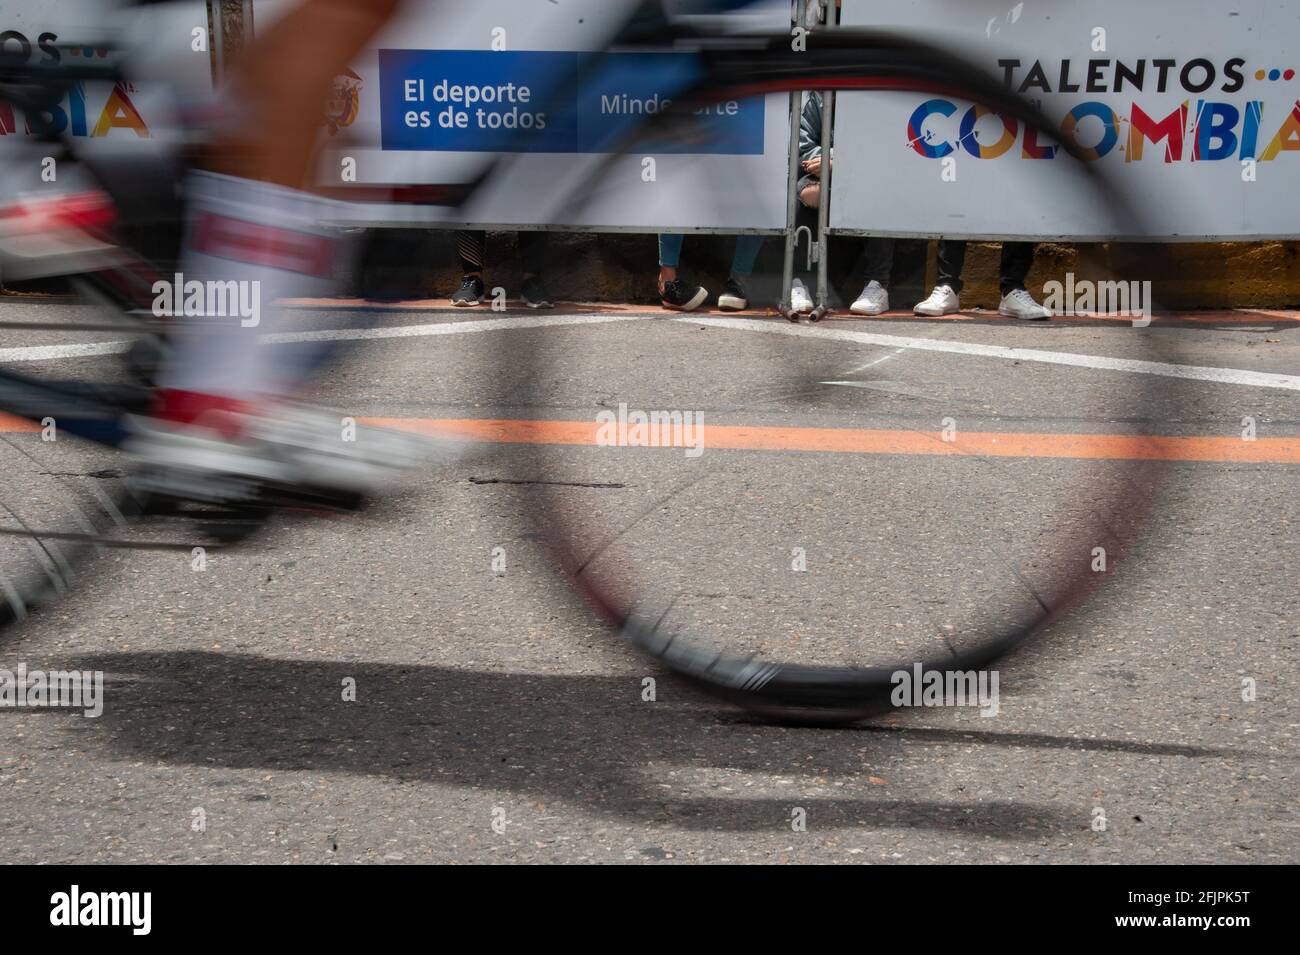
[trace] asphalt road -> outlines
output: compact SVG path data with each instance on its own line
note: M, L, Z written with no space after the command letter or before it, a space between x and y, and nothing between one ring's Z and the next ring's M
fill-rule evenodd
M656 312L508 313L302 307L289 323L301 329L400 328L408 334L369 340L317 384L315 398L347 415L404 419L414 428L463 418L547 422L537 443L438 441L439 459L359 516L288 515L243 547L211 551L199 572L187 552L112 551L67 598L0 636L0 668L103 670L106 684L103 715L0 707L0 835L8 862L1033 862L1299 862L1297 661L1300 595L1295 546L1300 519L1300 323L1294 313L1235 314L1138 330L1111 320L1024 326L981 315L941 321L834 319L811 329L768 318L668 317ZM774 726L691 691L619 643L560 582L540 541L558 525L583 549L601 547L605 587L678 625L793 658L870 663L1032 611L1032 594L1090 559L1099 526L1134 542L1095 599L1002 663L996 716L968 707L913 708L846 729ZM739 427L730 448L606 448L562 435L617 406L701 413L705 425ZM115 340L113 334L52 332L0 338L0 360L45 375L90 375L112 367L112 356L59 353L62 344ZM1183 437L1168 461L1102 460L1106 435ZM115 462L83 448L22 445L74 482ZM0 302L4 320L67 320L85 316L71 305ZM1115 360L1233 370L1200 378ZM149 530L183 539L190 529L172 522ZM940 446L948 418L962 453Z

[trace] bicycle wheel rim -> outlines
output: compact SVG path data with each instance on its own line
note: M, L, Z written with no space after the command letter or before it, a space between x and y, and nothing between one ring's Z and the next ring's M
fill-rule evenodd
M894 709L895 676L902 670L980 670L1078 610L1095 595L1141 539L1164 479L1165 461L1139 458L1118 463L1110 497L1096 506L1104 513L1091 534L1110 551L1110 572L1098 574L1083 567L1057 576L1036 612L988 631L963 647L938 646L933 654L902 657L880 666L819 666L718 649L701 632L664 633L658 612L646 614L628 594L628 581L598 566L601 548L564 517L554 485L540 487L525 517L533 533L542 539L571 592L632 646L700 690L756 713L787 720L826 723L854 721ZM760 93L806 90L884 90L950 93L1021 121L1082 164L1085 155L1060 135L1037 106L1011 94L960 57L904 36L842 30L809 39L807 52L791 52L788 36L774 38L761 48L748 47L721 56L707 81L676 100L673 108L645 123L644 134L653 136L698 104ZM1125 205L1111 177L1094 165L1083 165L1093 201ZM545 406L550 381L539 368L526 377L521 393L525 406ZM1145 409L1159 387L1153 380L1135 376L1129 395ZM1163 358L1161 340L1148 334L1143 341L1143 359ZM1136 208L1122 210L1133 234L1142 234Z

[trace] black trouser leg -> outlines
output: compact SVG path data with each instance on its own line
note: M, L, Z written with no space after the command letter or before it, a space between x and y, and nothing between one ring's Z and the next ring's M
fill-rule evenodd
M549 245L547 232L542 231L522 231L517 234L517 240L519 259L519 266L523 275L542 275L546 270Z
M956 293L960 293L962 286L961 273L963 269L967 245L966 241L958 240L940 240L937 249L937 264L938 270L937 285L947 285Z
M1000 261L1000 291L1004 297L1014 290L1025 288L1024 282L1032 265L1036 245L1029 242L1006 242L1002 245Z
M873 237L867 239L865 244L866 268L864 283L875 281L884 287L888 287L893 263L894 245L894 239L886 237Z

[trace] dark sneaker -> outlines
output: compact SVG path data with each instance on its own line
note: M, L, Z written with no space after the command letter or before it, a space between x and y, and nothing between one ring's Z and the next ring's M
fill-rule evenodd
M535 309L545 309L554 308L553 303L548 294L545 285L539 277L535 276L524 280L521 291L522 300L527 307Z
M678 280L673 280L664 284L661 291L661 299L663 307L674 310L691 311L699 307L708 297L707 289L701 287L690 287Z
M480 277L467 275L463 279L461 286L451 297L451 304L461 307L478 306L482 301L485 290L485 284Z
M728 280L724 292L718 297L718 307L724 311L739 311L747 308L748 302L744 288L736 277L732 276Z

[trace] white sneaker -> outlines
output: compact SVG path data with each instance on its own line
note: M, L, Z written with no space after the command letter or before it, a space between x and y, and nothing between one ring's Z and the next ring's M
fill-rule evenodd
M945 284L937 285L928 298L914 306L913 313L923 316L936 317L960 311L958 296L951 287Z
M799 314L811 312L815 306L808 290L801 279L795 278L791 290L791 312Z
M1053 314L1051 310L1035 301L1031 294L1026 289L1017 289L1002 297L998 311L999 315L1022 320L1037 321L1051 320Z
M889 299L887 290L877 281L873 280L866 285L858 298L849 308L852 313L868 316L880 315L889 309Z

